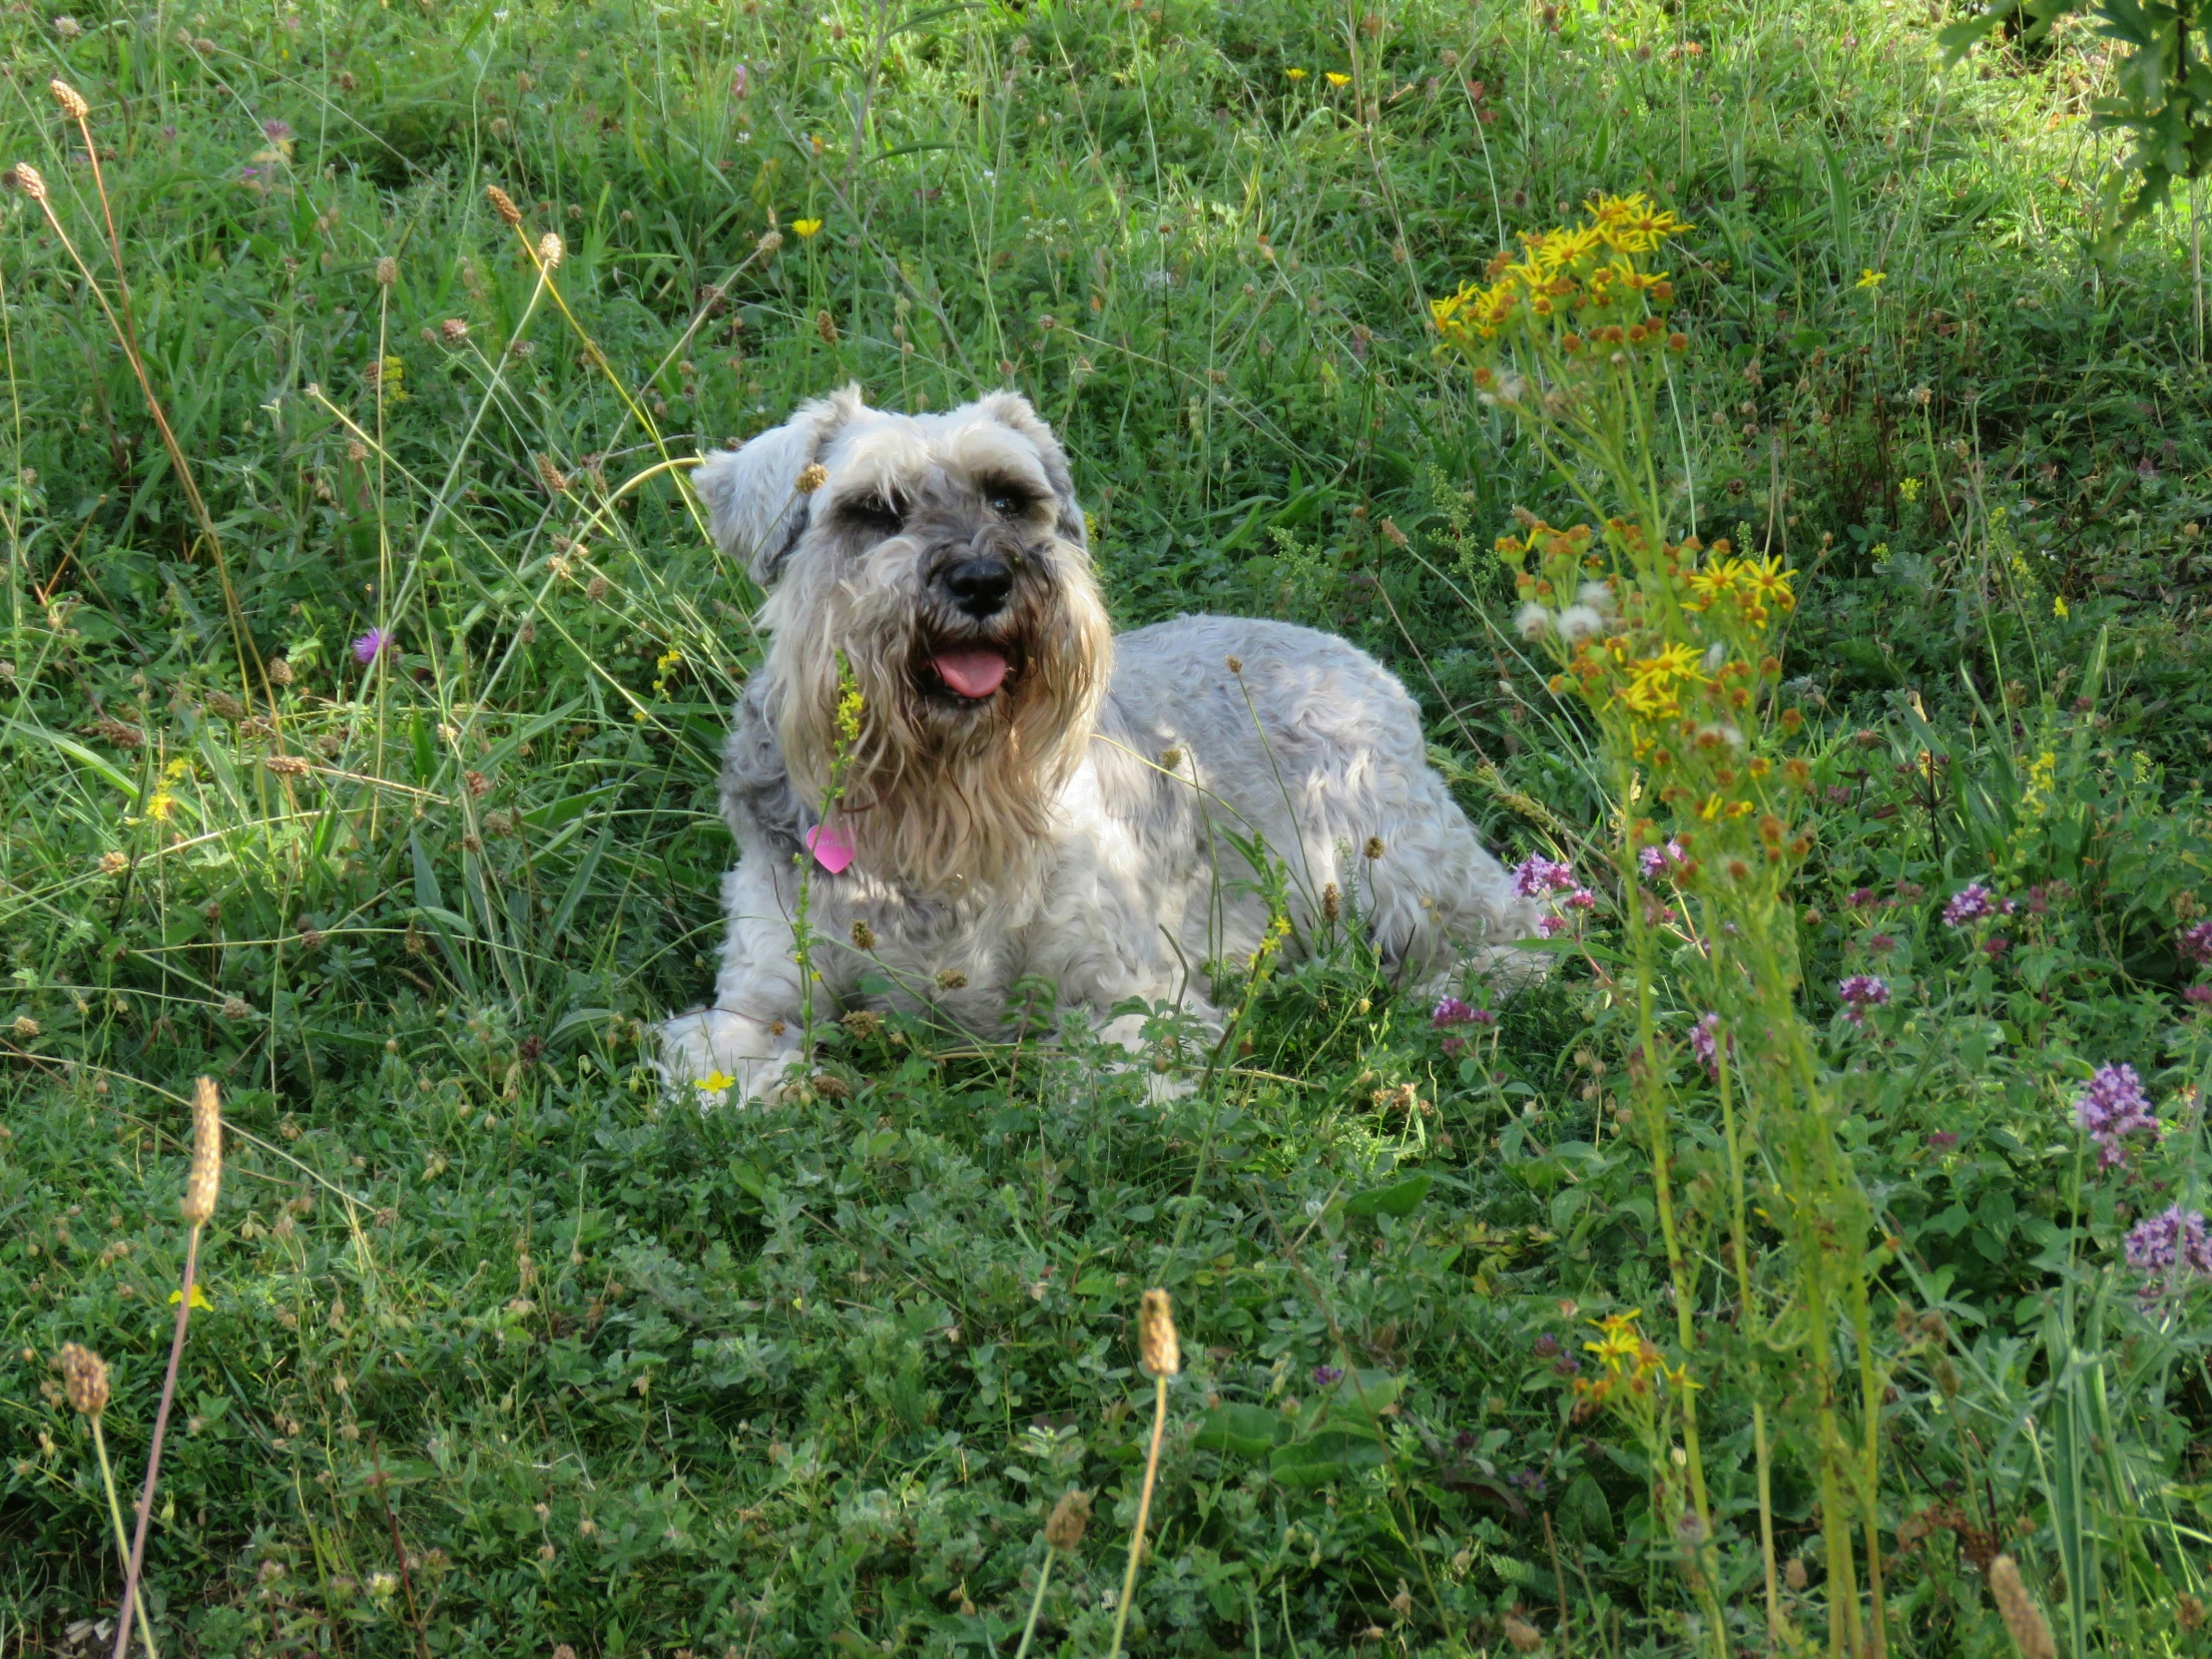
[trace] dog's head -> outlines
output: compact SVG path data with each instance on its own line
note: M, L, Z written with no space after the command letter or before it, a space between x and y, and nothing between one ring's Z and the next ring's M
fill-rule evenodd
M908 415L871 408L848 387L734 450L714 455L693 475L718 541L770 591L760 619L772 636L766 673L786 764L803 795L823 804L833 783L862 858L919 885L1001 878L1049 830L1052 800L1084 754L1110 665L1111 633L1090 569L1084 523L1062 449L1023 397L1002 391L944 413ZM840 663L862 697L858 736L839 736Z

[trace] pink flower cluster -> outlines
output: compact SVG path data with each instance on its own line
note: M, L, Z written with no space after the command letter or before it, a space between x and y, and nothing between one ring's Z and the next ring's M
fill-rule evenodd
M1644 878L1655 880L1664 874L1671 875L1687 861L1687 854L1679 840L1671 839L1662 845L1645 846L1638 854L1639 867Z
M1570 863L1536 854L1531 856L1511 871L1515 893L1522 898L1540 898L1555 894L1565 894L1555 902L1564 909L1587 911L1595 908L1597 902L1595 893L1580 883ZM1547 938L1569 927L1570 918L1555 912L1538 918L1538 933Z
M1892 993L1885 981L1877 976L1863 973L1849 976L1840 982L1838 989L1847 1011L1847 1017L1853 1024L1864 1025L1866 1009L1889 1004Z
M1494 1010L1470 1004L1455 996L1446 995L1437 1002L1431 1016L1432 1028L1445 1031L1460 1026L1490 1027L1495 1025L1498 1017ZM1452 1034L1444 1037L1441 1047L1448 1056L1456 1057L1465 1051L1466 1041L1463 1036Z
M2128 1265L2147 1277L2142 1293L2147 1299L2180 1288L2181 1282L2192 1275L2212 1276L2212 1234L2203 1215L2175 1205L2161 1214L2145 1219L2127 1235L2124 1245Z
M2013 901L1999 898L1986 886L1978 882L1970 882L1948 901L1942 913L1942 920L1953 929L1974 920L1994 915L2009 914L2015 907Z
M2177 947L2184 956L2199 964L2212 964L2212 918L2207 918L2182 930L2177 938Z
M2104 1170L2126 1164L2128 1156L2127 1138L2142 1131L2155 1138L2159 1131L2149 1099L2133 1066L2112 1063L2098 1069L2075 1101L2076 1124L2099 1146L2098 1169Z
M1720 1023L1720 1014L1709 1011L1701 1016L1691 1028L1688 1039L1694 1056L1706 1067L1709 1074L1717 1077L1719 1054L1718 1030ZM1735 1052L1732 1036L1729 1040L1731 1056Z

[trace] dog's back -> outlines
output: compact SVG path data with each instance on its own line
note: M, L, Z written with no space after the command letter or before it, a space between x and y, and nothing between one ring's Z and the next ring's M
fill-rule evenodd
M1180 940L1197 954L1238 954L1254 947L1268 914L1237 841L1260 841L1282 870L1293 920L1310 936L1317 918L1358 912L1387 961L1418 979L1534 931L1535 911L1513 893L1507 872L1486 852L1426 760L1418 710L1399 682L1376 660L1341 638L1278 621L1187 616L1120 636L1101 741L1123 755L1100 766L1122 782L1105 790L1111 812L1125 802L1135 827L1168 868L1192 858L1233 889L1211 904L1214 941Z

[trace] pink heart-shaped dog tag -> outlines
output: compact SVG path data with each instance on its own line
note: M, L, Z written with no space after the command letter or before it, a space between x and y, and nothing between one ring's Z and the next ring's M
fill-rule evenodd
M839 873L852 862L856 850L841 829L828 825L811 828L805 838L807 847L822 866L831 873Z

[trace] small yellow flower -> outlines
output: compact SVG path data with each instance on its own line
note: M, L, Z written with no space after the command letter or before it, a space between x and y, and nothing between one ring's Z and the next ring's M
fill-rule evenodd
M1861 290L1877 288L1886 278L1888 274L1875 271L1864 267L1856 285Z
M192 1287L191 1306L194 1311L212 1310L214 1306L208 1297L202 1284L196 1281ZM184 1301L184 1293L180 1290L169 1293L168 1303L173 1306Z
M722 1094L734 1086L736 1079L718 1069L704 1078L696 1081L695 1088L703 1094Z
M1308 78L1309 72L1303 68L1294 67L1287 70L1287 78L1295 82Z
M1325 78L1331 86L1340 88L1349 84L1351 78L1348 74L1337 72L1325 72Z
M2052 604L2054 617L2059 620L2066 620L2070 614L2068 606L2062 596L2054 595Z
M792 226L793 232L803 240L810 239L822 230L824 221L818 219L801 219L794 222Z

